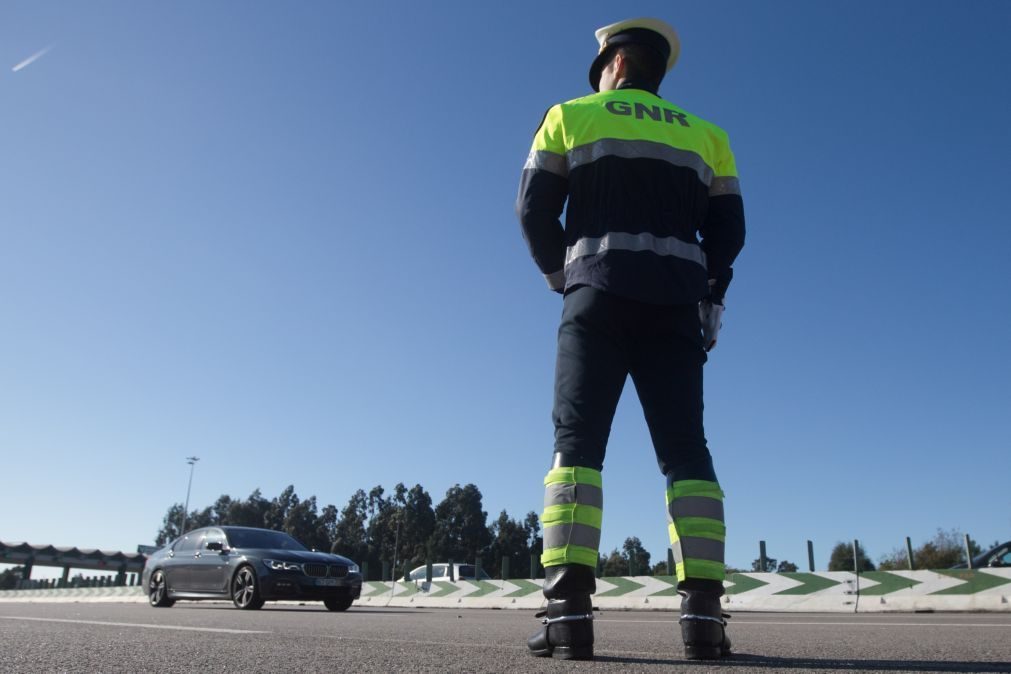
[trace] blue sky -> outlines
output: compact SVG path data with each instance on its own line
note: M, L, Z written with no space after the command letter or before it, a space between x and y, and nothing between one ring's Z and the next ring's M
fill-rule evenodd
M512 208L520 170L541 115L551 104L588 93L586 71L596 51L593 29L628 16L658 15L678 27L683 57L661 87L661 96L728 129L742 179L750 235L728 297L724 331L707 367L707 435L727 497L729 563L747 568L764 538L771 556L804 564L810 538L822 569L834 542L859 538L873 559L943 528L967 531L982 543L1011 538L1011 411L1007 185L1011 4L891 1L838 3L605 3L301 3L9 2L0 9L0 471L0 540L125 549L152 542L167 507L185 498L189 455L199 455L190 507L260 489L270 498L292 483L299 495L343 506L354 489L421 483L438 502L453 483L477 483L490 516L539 510L552 444L550 404L559 298L547 290L522 241ZM657 560L666 554L663 487L634 392L628 385L615 419L605 471L604 551L635 534ZM12 67L51 44L51 51L15 72Z

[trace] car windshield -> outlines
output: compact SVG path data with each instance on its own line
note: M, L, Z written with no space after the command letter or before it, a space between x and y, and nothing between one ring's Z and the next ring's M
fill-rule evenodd
M461 565L458 567L459 573L459 577L462 579L475 579L476 567L473 565ZM488 579L489 577L482 568L480 579Z
M227 537L232 548L272 549L306 551L305 547L296 540L287 534L280 532L264 530L228 530Z

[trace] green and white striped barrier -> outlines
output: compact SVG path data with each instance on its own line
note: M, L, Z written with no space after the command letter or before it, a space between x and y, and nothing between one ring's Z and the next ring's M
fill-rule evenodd
M976 570L901 571L855 573L847 572L788 573L734 573L727 578L723 604L728 611L860 612L909 611L1011 611L1011 568ZM509 580L436 582L366 582L356 605L431 608L500 608L537 609L544 604L540 580ZM676 592L676 579L670 576L600 577L593 605L604 610L678 610L681 598ZM145 602L147 598L139 586L125 587L0 591L0 601L51 602Z
M723 602L727 610L754 611L880 612L885 611L1011 611L1011 569L869 572L858 574L848 572L790 573L735 573L728 576ZM540 580L489 581L365 583L359 605L411 607L510 608L536 609L544 603ZM622 610L677 610L680 606L680 597L676 591L676 579L668 575L599 578L593 604L601 609Z
M147 597L140 586L115 586L111 587L73 588L18 590L0 591L0 601L37 602L99 602L103 601L112 602L147 602Z

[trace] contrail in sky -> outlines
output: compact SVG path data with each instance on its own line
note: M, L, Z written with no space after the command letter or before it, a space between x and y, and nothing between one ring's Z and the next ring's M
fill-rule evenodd
M37 52L21 62L12 67L12 71L17 72L36 61L47 53L52 49L53 45L50 45Z

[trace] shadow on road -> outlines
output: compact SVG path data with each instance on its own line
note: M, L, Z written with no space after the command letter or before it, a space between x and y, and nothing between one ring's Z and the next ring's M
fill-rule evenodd
M369 607L367 611L351 609L340 612L332 612L322 607L306 606L294 607L272 606L267 605L260 609L256 613L290 612L295 613L318 613L322 614L333 613L350 616L355 615L390 614L405 614L409 613L415 615L430 613L430 611L415 609L378 609ZM181 609L188 610L211 611L238 612L240 611L231 605L220 605L216 606L208 605L195 605L178 606L172 608L173 612Z
M905 660L851 659L824 659L773 657L736 653L730 657L710 662L724 668L740 667L780 669L794 669L808 671L832 670L843 671L933 672L976 672L980 673L1011 672L1011 663L1001 662L977 662ZM680 665L692 667L703 663L681 659L662 659L595 655L595 661L631 664L676 666Z

